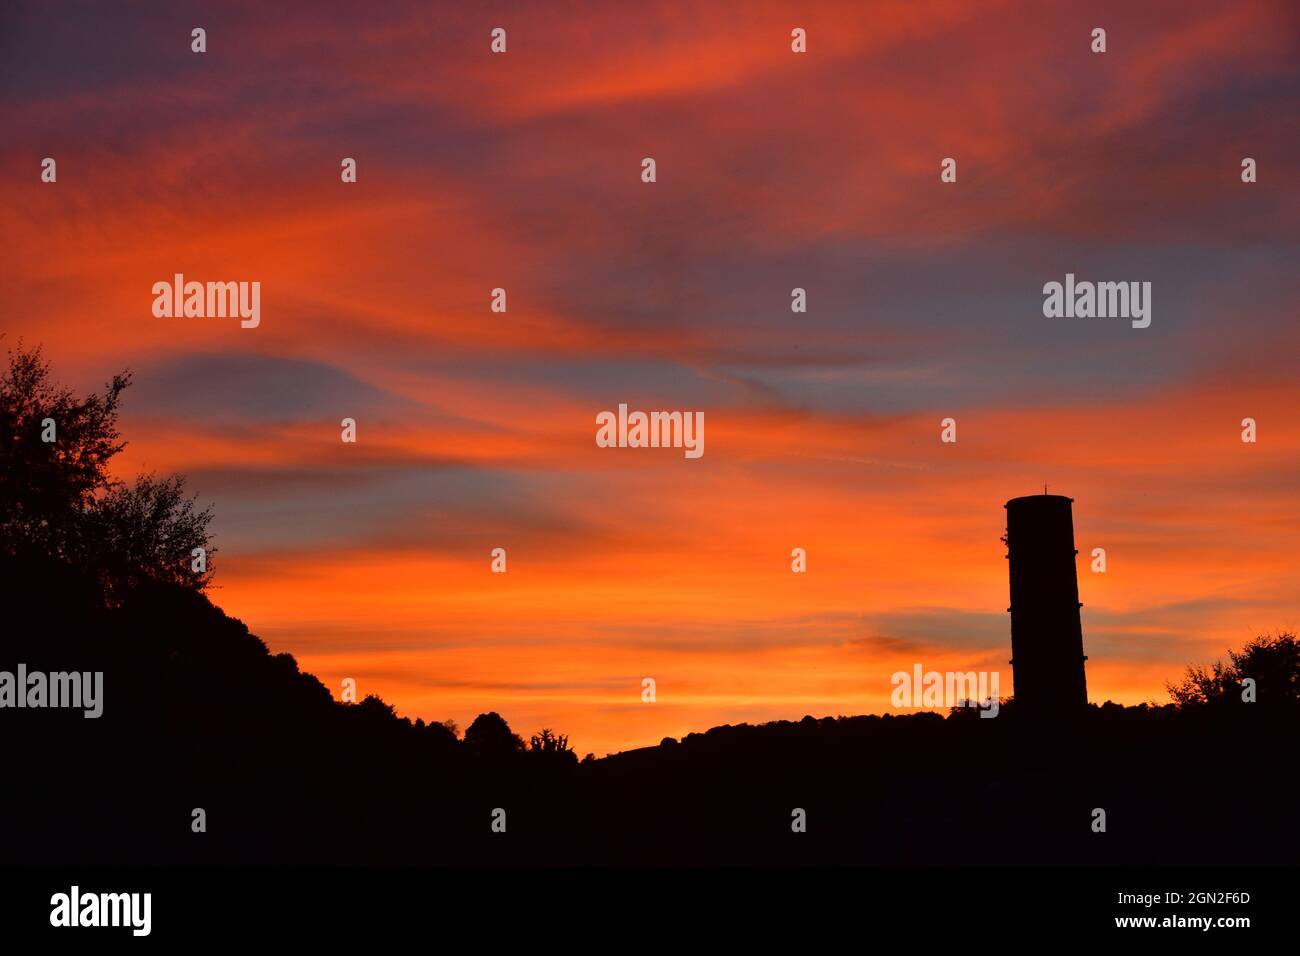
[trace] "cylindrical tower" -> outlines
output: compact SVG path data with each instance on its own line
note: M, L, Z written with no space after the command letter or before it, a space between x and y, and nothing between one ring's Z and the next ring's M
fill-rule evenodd
M1017 709L1029 712L1070 712L1086 708L1087 699L1075 549L1071 506L1073 498L1045 494L1015 498L1006 503L1012 651L1013 693Z

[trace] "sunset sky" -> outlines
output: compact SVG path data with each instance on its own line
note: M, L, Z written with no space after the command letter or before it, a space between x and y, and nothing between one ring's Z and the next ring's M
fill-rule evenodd
M1164 681L1261 633L1300 627L1299 187L1300 10L1289 2L1091 3L1072 13L1044 3L646 3L170 5L161 13L119 4L27 4L0 12L0 68L3 345L42 344L59 380L87 391L129 366L118 476L179 471L216 514L215 603L339 693L346 676L411 717L459 722L496 709L524 736L549 725L597 755L731 722L886 712L895 670L997 669L1011 692L1003 502L1044 488L1073 497L1090 699L1165 700ZM619 406L705 412L705 451L597 448L595 416ZM1082 279L1152 282L1152 322L1044 317L1042 286L1070 272ZM261 326L244 330L234 318L154 318L151 287L173 277L262 283ZM508 313L488 311L493 287L508 290ZM1089 572L1091 548L1106 548L1108 573ZM490 53L490 30L507 29L508 53ZM357 444L340 442L341 418L357 419ZM958 182L940 183L942 158L958 160ZM808 573L790 572L793 547L808 550ZM1258 183L1241 182L1242 157L1258 160ZM790 52L792 28L807 29L808 53ZM808 313L791 313L792 288L807 289ZM958 420L958 442L939 442L944 417ZM340 182L342 158L357 159L358 182ZM192 28L207 29L207 53L190 52ZM40 182L42 158L57 159L57 183ZM1241 442L1242 418L1258 421L1258 443ZM657 183L641 182L641 158L656 158ZM508 573L490 573L495 547L507 549ZM1096 26L1107 29L1108 52L1089 52ZM657 702L641 702L642 678L657 680Z

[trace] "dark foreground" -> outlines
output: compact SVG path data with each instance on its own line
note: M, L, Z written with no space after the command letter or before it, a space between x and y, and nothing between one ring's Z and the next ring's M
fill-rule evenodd
M719 728L673 743L580 763L569 750L518 750L512 739L458 738L444 727L404 721L377 699L344 706L288 655L270 656L263 643L193 590L144 587L109 608L68 571L30 564L5 567L0 593L10 618L0 641L0 669L104 671L104 714L95 720L70 711L8 709L0 713L0 742L7 770L0 794L5 864L589 864L1292 864L1300 859L1300 828L1295 810L1300 724L1294 706L1094 707L1068 727L1027 719L1010 703L995 720L966 716L853 717ZM794 810L806 815L806 832L792 832ZM194 830L194 809L204 810L206 832ZM504 833L492 828L496 810L504 810Z

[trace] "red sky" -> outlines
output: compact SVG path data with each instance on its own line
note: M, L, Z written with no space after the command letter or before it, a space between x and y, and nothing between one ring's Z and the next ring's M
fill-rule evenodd
M1297 425L1297 13L1289 3L1101 4L1083 13L1028 3L657 4L491 5L487 8L172 6L164 13L46 6L1 16L5 339L42 344L63 380L86 389L131 366L120 473L181 471L216 512L218 604L335 690L350 676L412 718L468 720L496 709L524 736L546 725L568 733L580 752L606 753L722 723L885 711L894 670L997 669L1010 692L1003 501L1042 488L1074 496L1090 698L1132 702L1164 698L1163 681L1262 632L1296 627ZM706 454L595 447L595 415L618 407L704 411ZM180 272L193 279L261 281L262 323L153 317L151 285ZM1153 323L1043 317L1041 287L1065 277L1153 282ZM790 573L791 548L808 549L808 574ZM341 418L358 420L358 444L339 442ZM1107 574L1087 570L1092 547L1107 549ZM341 158L357 158L358 183L340 183ZM508 29L508 53L489 53L494 26ZM958 182L939 182L940 159L957 158ZM793 287L808 289L808 314L790 313ZM791 28L808 30L808 54L790 52ZM939 443L942 418L958 420L957 444ZM508 550L508 573L489 572L492 548ZM507 314L487 310L496 286L508 289ZM192 27L207 29L208 53L190 52ZM39 182L45 156L57 158L58 183ZM1106 54L1088 50L1095 26L1108 29ZM639 181L644 156L657 159L658 182ZM1258 183L1240 182L1245 156L1258 160ZM641 703L641 678L656 678L658 701ZM1258 443L1239 440L1246 416L1258 420Z

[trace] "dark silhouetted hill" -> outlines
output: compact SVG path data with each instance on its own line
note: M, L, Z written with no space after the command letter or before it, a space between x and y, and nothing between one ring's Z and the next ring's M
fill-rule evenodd
M78 712L23 710L0 711L0 742L9 770L0 809L14 823L4 844L12 861L545 862L1154 862L1293 862L1300 842L1294 810L1298 752L1295 709L1233 706L1094 707L1074 726L1023 727L1010 701L995 720L967 714L828 718L725 727L579 765L570 752L529 749L496 714L480 717L461 740L442 724L411 723L375 697L354 705L340 704L288 654L277 655L197 592L166 585L143 587L116 608L93 604L94 588L59 568L5 564L0 592L8 614L2 668L105 671L104 715L89 721ZM507 833L490 832L492 810L506 809ZM191 832L191 810L206 810L207 833ZM790 832L795 807L807 814L807 833ZM1092 811L1106 810L1107 832L1091 832Z
M0 397L0 670L104 672L103 715L95 720L69 710L0 709L0 817L6 826L0 854L8 863L265 862L304 863L1066 863L1295 862L1300 856L1296 803L1300 745L1300 656L1293 636L1260 639L1211 670L1191 669L1166 706L1093 706L1070 723L1019 719L1012 700L991 720L964 710L942 715L840 717L724 727L598 760L577 761L565 735L543 728L525 743L496 712L479 715L460 738L447 726L403 719L377 697L346 705L210 602L204 593L211 570L188 576L191 547L208 547L207 518L180 495L180 481L148 479L129 489L109 480L105 464L117 447L114 408L126 378L115 379L103 397L82 400L52 387L29 352L12 360ZM54 448L33 437L50 414L73 424ZM1241 700L1245 676L1258 684L1255 704ZM791 832L796 808L806 815L807 833ZM206 813L206 833L191 829L194 809ZM496 809L505 810L506 832L491 829ZM1091 828L1098 807L1106 812L1106 832Z

